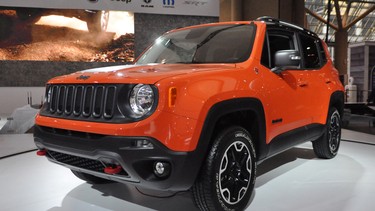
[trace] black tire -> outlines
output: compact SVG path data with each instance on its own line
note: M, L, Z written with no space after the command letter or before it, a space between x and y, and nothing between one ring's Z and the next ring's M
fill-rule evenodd
M88 14L87 19L86 21L88 30L93 33L99 33L104 32L107 30L109 18L109 11L104 11L98 11L97 12Z
M313 141L313 148L315 153L317 157L321 158L330 159L336 156L338 152L340 144L341 138L341 130L342 124L341 117L337 109L333 107L329 109L329 111L326 124L324 133L320 138L315 141Z
M71 170L74 175L80 179L81 179L91 184L101 184L110 183L113 181L105 179L98 177L85 173L73 170Z
M225 130L216 138L198 177L192 188L192 195L196 206L201 210L244 210L248 204L253 191L256 175L255 149L250 135L246 130L241 127L232 127Z

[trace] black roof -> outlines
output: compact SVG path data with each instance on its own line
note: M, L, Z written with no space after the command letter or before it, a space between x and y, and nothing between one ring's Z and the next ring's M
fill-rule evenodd
M294 24L279 20L279 19L269 16L263 16L256 19L258 21L263 21L268 25L275 25L279 27L288 29L292 29L304 32L308 34L316 37L319 38L318 35L311 31L300 26Z

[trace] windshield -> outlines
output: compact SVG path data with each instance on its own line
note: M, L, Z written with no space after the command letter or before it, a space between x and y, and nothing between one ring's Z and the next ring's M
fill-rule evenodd
M139 59L135 64L141 64L160 63L164 64L179 63L235 63L242 62L248 59L251 50L255 32L255 26L246 24L234 24L230 25L207 26L183 30L174 32L168 33L158 38L154 43Z

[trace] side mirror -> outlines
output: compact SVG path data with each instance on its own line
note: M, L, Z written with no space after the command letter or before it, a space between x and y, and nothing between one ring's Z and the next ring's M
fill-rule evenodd
M300 53L298 51L294 50L280 50L275 53L274 62L275 60L275 66L272 70L272 72L274 72L278 74L283 70L288 69L294 69L299 67L301 59Z

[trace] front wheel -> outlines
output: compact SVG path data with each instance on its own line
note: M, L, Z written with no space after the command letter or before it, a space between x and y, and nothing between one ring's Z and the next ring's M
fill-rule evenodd
M201 170L200 174L192 188L193 199L197 207L201 210L244 210L249 202L254 186L256 176L255 149L250 135L243 127L232 127L223 131L214 141L213 145Z
M313 148L316 155L320 158L330 159L336 156L340 145L341 137L341 117L337 109L333 107L331 108L330 108L326 123L325 128L324 134L317 140L313 142Z

